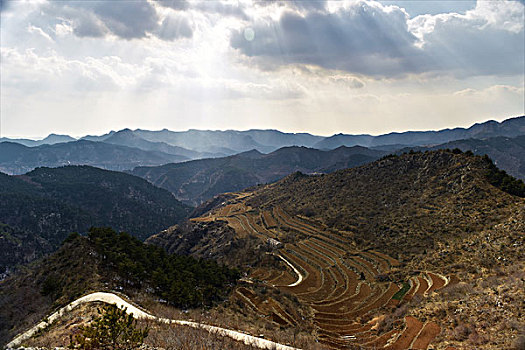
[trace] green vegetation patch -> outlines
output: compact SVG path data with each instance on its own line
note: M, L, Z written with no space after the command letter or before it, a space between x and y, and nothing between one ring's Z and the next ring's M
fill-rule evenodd
M507 193L524 198L525 198L525 183L521 180L515 178L507 174L504 170L500 170L486 154L483 158L488 165L488 169L485 175L489 183Z
M162 248L146 244L126 233L118 233L108 228L92 228L87 236L102 260L102 265L117 273L123 286L137 288L146 288L151 290L162 299L175 306L185 308L190 307L211 306L216 302L225 299L240 276L239 271L219 264L215 261L202 259L198 260L193 257L167 254Z
M91 325L82 327L82 332L74 337L71 336L71 342L69 349L93 350L100 349L125 350L139 349L143 343L149 332L149 328L139 329L137 326L137 322L132 315L126 313L126 308L121 309L113 305L106 305L98 309L99 316L92 321Z
M407 281L403 282L403 285L401 289L393 295L392 299L397 300L401 300L410 289L410 285Z
M20 239L16 237L10 232L8 231L13 231L11 227L8 225L1 223L0 224L0 240L4 238L7 242L18 245L22 243Z

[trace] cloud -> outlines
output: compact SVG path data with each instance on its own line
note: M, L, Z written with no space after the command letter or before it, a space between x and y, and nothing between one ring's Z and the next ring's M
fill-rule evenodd
M98 1L96 2L79 2L71 3L71 5L85 11L91 12L98 19L97 24L102 25L106 31L111 33L121 38L126 39L142 38L146 36L147 32L155 29L159 19L153 6L148 1L132 1L123 3L119 1Z
M0 0L0 12L2 12L8 10L10 3L9 5L9 1L5 0Z
M514 1L479 1L475 9L468 11L463 15L455 13L447 14L418 16L409 22L409 27L420 40L419 46L424 50L425 60L422 65L422 70L433 71L450 71L459 76L486 75L501 75L524 74L525 46L525 40L523 28L524 18L524 7L521 3Z
M156 34L160 38L164 40L174 40L178 38L191 38L193 34L193 30L191 25L188 19L182 15L178 14L170 14L165 17Z
M0 48L0 55L2 62L2 86L6 88L13 88L26 94L34 92L49 91L67 91L71 93L91 91L111 91L134 87L138 84L149 71L148 67L135 65L124 62L120 57L112 56L106 56L99 58L87 57L82 60L69 59L53 51L49 51L44 55L40 55L32 49L27 49L22 51L12 48Z
M174 0L155 0L156 3L164 7L170 8L177 11L196 10L203 13L219 14L225 16L230 16L242 19L249 19L244 11L245 7L244 3L238 1L234 3L222 1L212 1L208 0L200 1Z
M108 35L113 35L119 38L127 40L145 38L151 35L155 35L164 40L172 40L183 37L191 37L193 30L189 22L181 13L173 11L165 13L160 17L154 3L147 1L115 1L69 1L51 2L44 6L44 10L48 15L63 19L71 26L75 35L79 37L104 37ZM183 1L159 1L161 5L172 9L183 10L187 8L187 3Z
M50 35L45 32L40 28L32 25L29 25L27 30L28 30L29 33L35 33L41 36L51 42L55 42L54 41L50 36Z
M475 7L476 5L476 0L447 1L425 1L403 0L379 0L379 2L385 5L395 5L404 8L412 18L419 15L429 14L434 15L442 13L462 13Z
M167 7L176 10L186 10L189 8L190 4L187 0L154 0L163 7Z
M6 92L11 89L22 95L28 95L51 91L67 98L102 92L110 94L121 91L144 94L161 92L185 100L194 100L201 101L204 94L208 100L231 100L248 98L252 99L275 100L297 99L304 96L304 90L299 84L277 78L272 78L247 80L237 77L210 77L194 71L171 56L163 57L147 57L136 63L131 63L118 56L86 57L79 59L71 59L51 50L43 54L32 49L20 50L13 48L0 48L0 57L2 64L2 87Z
M67 16L72 19L70 20L73 30L74 34L79 37L102 37L109 33L109 29L104 25L103 21L99 18L93 13L81 10L69 12L73 15Z
M354 77L343 75L335 75L330 77L330 80L335 83L342 86L347 87L354 89L359 89L364 87L364 83L361 80Z
M221 14L219 15L235 17L243 20L247 20L249 18L245 12L244 6L240 3L233 4L229 3L225 3L220 1L203 1L199 2L192 3L192 7L197 10L204 13Z
M114 35L120 38L130 40L128 39L142 38L147 36L148 32L155 30L158 26L159 18L153 5L146 1L62 1L58 2L49 2L42 7L42 11L52 18L61 18L70 22L73 29L73 33L80 37L102 37L108 35Z
M245 40L241 30L233 32L230 45L250 57L261 57L277 65L293 63L315 64L330 69L339 69L367 74L386 73L394 73L405 70L407 55L415 56L418 50L414 45L417 41L416 37L408 31L406 13L398 9L385 10L382 6L366 2L355 2L348 7L332 12L311 11L305 14L293 11L285 11L276 22L269 18L258 19L251 25L255 32L255 40L249 42Z
M524 49L524 5L519 1L479 1L474 9L463 14L453 13L442 13L435 15L422 15L411 19L404 10L396 6L386 6L374 1L330 2L325 10L311 9L306 11L290 10L284 11L276 18L271 16L256 18L250 25L255 32L255 41L244 40L243 29L232 31L230 45L246 56L253 58L258 65L267 69L290 64L313 64L328 69L337 69L360 74L384 77L395 77L400 75L425 73L440 74L452 74L458 76L523 74Z
M290 0L286 1L280 0L263 0L261 1L256 1L255 4L259 6L279 6L293 8L299 10L326 10L327 0Z
M481 90L469 88L454 92L453 94L454 96L469 97L477 97L486 98L490 97L494 98L500 95L517 96L523 97L525 91L524 87L520 87L508 85L494 85Z

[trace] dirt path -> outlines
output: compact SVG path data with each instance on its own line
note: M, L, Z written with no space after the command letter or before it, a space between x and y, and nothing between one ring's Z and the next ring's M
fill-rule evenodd
M280 344L269 340L263 339L236 331L214 326L181 320L175 320L156 317L130 304L118 296L112 293L100 292L95 292L80 298L76 300L54 313L50 316L27 331L16 336L11 342L6 345L7 349L16 348L25 340L34 335L37 331L46 327L63 315L68 312L80 304L91 302L104 302L110 304L114 304L120 308L125 307L128 314L132 314L135 319L147 319L156 320L168 324L176 324L205 330L209 332L228 337L252 346L262 349L289 350L299 350L296 348Z
M286 264L292 268L294 272L298 275L298 277L297 281L287 285L287 287L291 287L299 285L303 280L303 276L295 266L282 256L281 255L277 255L279 258L283 260Z

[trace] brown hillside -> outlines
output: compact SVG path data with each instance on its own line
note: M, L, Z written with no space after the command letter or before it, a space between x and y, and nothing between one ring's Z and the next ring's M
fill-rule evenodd
M315 334L320 342L333 349L428 349L443 349L449 346L459 349L521 348L523 328L522 316L525 272L523 250L525 226L525 199L504 192L490 184L487 175L491 168L490 163L480 157L448 150L388 157L358 168L339 171L329 175L311 176L296 173L277 183L234 195L227 199L215 201L216 207L196 218L186 228L180 227L159 234L151 242L199 256L224 253L224 260L251 267L244 286L238 288L233 298L254 312L254 316L272 320L276 326L293 329L300 323L292 305L285 303L287 295L310 310ZM223 241L222 232L227 232L232 244ZM261 282L269 292L259 293ZM223 227L225 222L236 234Z
M267 187L257 192L246 203L253 207L270 207L276 203L290 213L307 217L311 220L348 234L362 248L374 248L402 260L409 260L423 252L435 250L453 241L467 238L470 233L483 231L507 220L524 222L523 199L503 192L486 181L485 174L488 168L486 162L480 157L443 151L408 154L397 157L389 157L361 167L339 171L332 174L319 176L302 176L295 174L278 183Z

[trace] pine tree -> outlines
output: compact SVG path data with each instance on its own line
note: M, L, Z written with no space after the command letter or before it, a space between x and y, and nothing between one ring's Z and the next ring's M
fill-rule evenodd
M121 309L113 305L107 305L98 309L99 316L94 319L91 325L82 327L82 333L71 339L70 349L97 350L127 350L136 349L140 347L150 331L146 328L142 329L136 329L136 321L131 314L126 314L126 308Z

